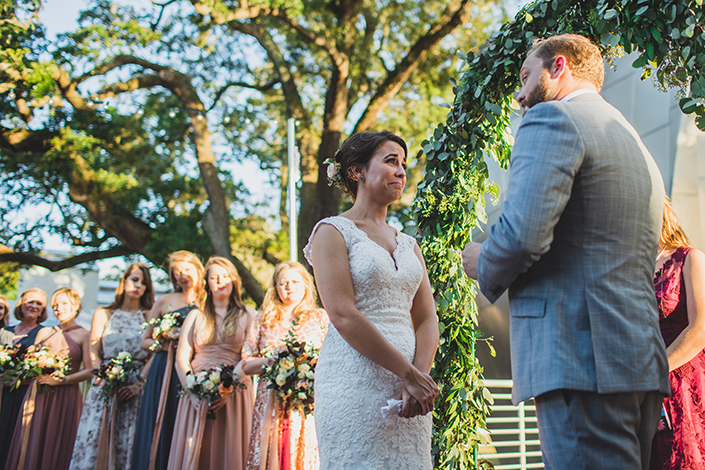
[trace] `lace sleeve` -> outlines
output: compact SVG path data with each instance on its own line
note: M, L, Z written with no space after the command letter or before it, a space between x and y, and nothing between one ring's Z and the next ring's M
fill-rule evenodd
M333 216L320 220L314 227L309 238L309 240L303 251L306 259L311 266L313 266L312 253L312 244L314 236L319 226L325 223L333 226L340 232L348 246L354 233L350 225L355 226L353 221L341 216Z

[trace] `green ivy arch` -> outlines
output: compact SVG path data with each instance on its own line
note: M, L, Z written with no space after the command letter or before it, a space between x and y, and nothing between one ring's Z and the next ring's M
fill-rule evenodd
M484 339L477 327L477 314L474 303L475 285L462 272L459 250L469 241L472 228L486 219L484 200L486 193L497 198L499 188L490 182L486 158L495 158L505 169L510 161L511 137L504 132L508 127L514 93L519 86L519 70L528 47L535 38L570 32L586 35L599 45L608 61L621 53L641 53L632 66L645 69L641 78L652 77L660 88L678 87L681 110L687 114L696 113L696 126L705 131L705 15L702 0L545 0L532 3L520 11L513 22L507 23L476 53L457 53L467 66L457 83L453 81L455 99L444 123L439 124L423 146L427 159L424 181L419 184L414 208L422 249L428 265L440 318L441 339L433 373L441 388L434 419L435 428L433 441L436 469L463 469L477 467L476 447L481 438L477 430L484 427L491 397L483 385L481 367L474 355L475 342Z

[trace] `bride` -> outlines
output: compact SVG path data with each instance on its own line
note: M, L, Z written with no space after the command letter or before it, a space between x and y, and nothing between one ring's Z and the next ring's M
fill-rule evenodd
M429 374L439 339L438 324L431 287L420 250L413 238L397 231L385 222L388 206L400 197L406 182L406 144L400 137L384 131L376 133L358 133L345 140L329 169L329 178L354 199L353 207L339 216L323 219L314 227L309 243L304 251L313 268L321 300L332 322L321 349L315 377L315 418L322 469L432 469L431 444L433 403L438 389ZM393 416L383 415L384 407L391 408Z

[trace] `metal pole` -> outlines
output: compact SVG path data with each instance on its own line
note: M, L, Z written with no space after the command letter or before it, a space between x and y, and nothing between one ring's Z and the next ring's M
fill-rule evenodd
M288 191L289 213L289 226L290 258L291 261L297 261L298 255L298 250L296 200L296 183L299 177L297 150L295 146L295 119L291 118L288 121L288 156L289 178Z

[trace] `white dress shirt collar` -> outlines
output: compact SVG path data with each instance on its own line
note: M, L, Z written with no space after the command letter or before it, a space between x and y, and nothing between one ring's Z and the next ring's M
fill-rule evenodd
M595 91L595 90L588 88L584 88L586 89L579 89L572 92L568 94L559 100L566 102L578 96L589 93L600 94Z

